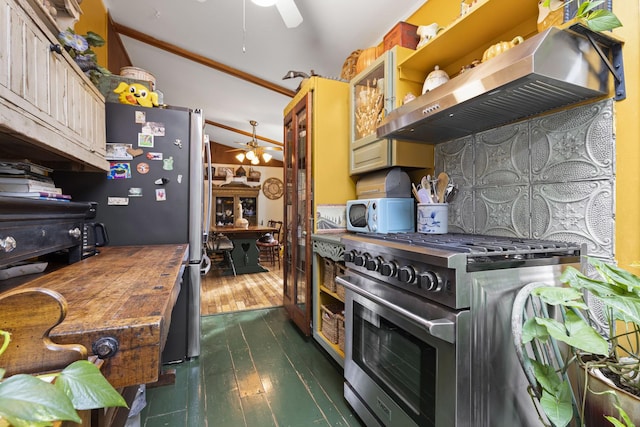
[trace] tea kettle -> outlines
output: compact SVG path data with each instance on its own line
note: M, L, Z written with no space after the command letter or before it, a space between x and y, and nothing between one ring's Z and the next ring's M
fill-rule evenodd
M87 223L84 224L82 255L82 259L98 254L99 252L98 248L107 245L109 242L108 234L105 225L102 223Z

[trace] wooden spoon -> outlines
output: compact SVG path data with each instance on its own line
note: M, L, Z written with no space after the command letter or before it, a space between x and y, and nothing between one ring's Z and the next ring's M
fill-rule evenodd
M441 172L438 176L436 186L437 203L444 203L444 194L447 187L449 183L449 176L445 172Z

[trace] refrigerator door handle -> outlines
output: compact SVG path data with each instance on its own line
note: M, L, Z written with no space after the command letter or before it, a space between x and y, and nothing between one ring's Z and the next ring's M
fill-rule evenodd
M200 263L204 250L202 239L204 221L203 214L203 201L204 191L202 183L204 179L203 158L203 154L202 150L204 137L203 136L203 114L200 108L192 111L191 115L190 144L190 164L189 175L190 189L189 240L190 262L195 262Z
M204 147L205 155L207 166L207 174L208 179L206 181L205 191L207 192L207 197L205 198L207 201L206 207L203 207L205 210L204 214L205 222L203 233L203 244L206 246L211 228L212 214L212 169L211 146L209 138L205 136L204 141Z

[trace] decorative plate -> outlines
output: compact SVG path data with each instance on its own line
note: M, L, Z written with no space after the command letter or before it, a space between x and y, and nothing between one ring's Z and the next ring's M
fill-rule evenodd
M283 182L279 178L271 177L267 178L263 184L262 189L264 194L268 199L275 200L280 198L283 194Z

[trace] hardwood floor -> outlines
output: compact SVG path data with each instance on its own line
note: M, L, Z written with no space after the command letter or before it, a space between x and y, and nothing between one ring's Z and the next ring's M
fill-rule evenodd
M283 288L283 269L276 264L275 266L265 265L270 271L265 273L243 274L226 276L222 275L223 270L212 268L207 275L202 278L201 291L201 316L231 312L266 308L278 306L282 306L283 302L282 292Z

